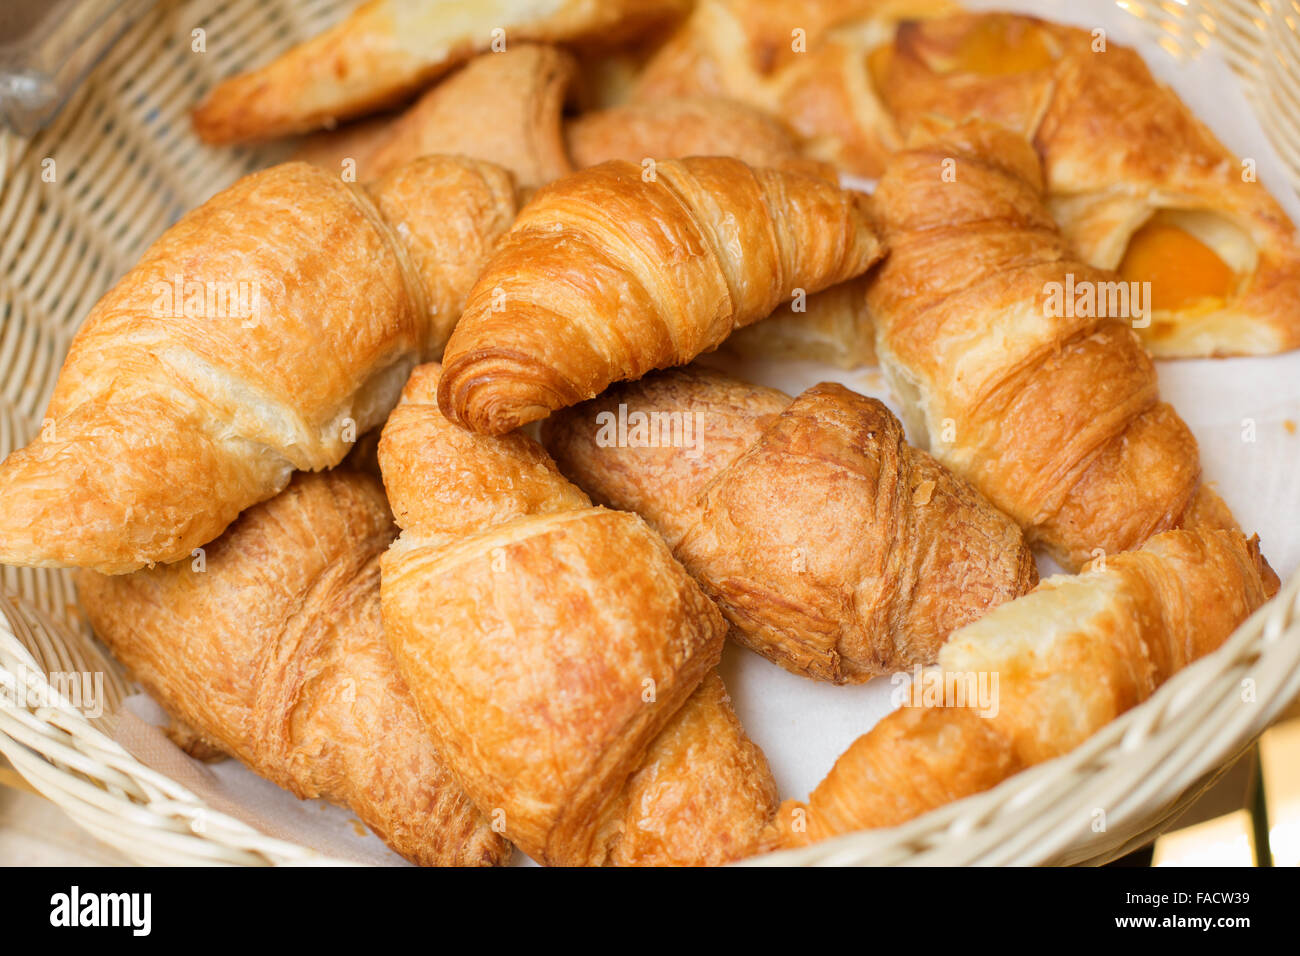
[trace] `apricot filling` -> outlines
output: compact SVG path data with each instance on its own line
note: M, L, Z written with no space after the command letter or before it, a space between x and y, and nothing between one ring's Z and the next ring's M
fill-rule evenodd
M1118 271L1124 281L1151 282L1150 308L1154 311L1176 311L1207 302L1222 302L1231 292L1236 280L1234 272L1211 248L1183 229L1165 222L1151 221L1134 233Z

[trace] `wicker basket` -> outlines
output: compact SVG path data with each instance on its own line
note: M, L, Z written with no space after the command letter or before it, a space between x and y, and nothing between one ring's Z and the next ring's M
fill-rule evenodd
M212 150L200 146L190 132L186 111L219 74L259 64L338 19L352 0L166 0L122 38L49 128L29 141L0 137L0 457L35 435L71 336L92 305L175 218L246 172L279 158L264 150ZM1072 753L1013 777L993 791L947 806L898 828L863 833L750 862L817 864L1011 864L1104 862L1150 840L1265 728L1300 690L1300 581L1298 574L1217 653L1180 673L1146 703L1114 721ZM119 667L92 637L77 607L69 572L2 567L0 583L0 750L23 777L94 836L146 864L294 864L334 862L311 850L267 836L207 806L194 793L138 762L46 679L53 672L104 673L105 710L114 709L129 691ZM1119 5L1143 20L1175 54L1219 43L1300 187L1300 0L1189 0L1182 2L1127 0ZM61 188L43 189L50 158ZM1245 681L1253 681L1253 701L1242 701ZM191 49L201 28L207 52Z

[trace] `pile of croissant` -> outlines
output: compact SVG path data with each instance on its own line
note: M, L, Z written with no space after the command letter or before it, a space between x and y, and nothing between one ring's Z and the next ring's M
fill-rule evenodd
M81 568L78 593L95 632L188 734L298 795L344 803L401 855L419 864L496 865L517 848L544 865L718 864L859 829L895 825L1067 751L1226 639L1279 585L1257 545L1201 476L1196 440L1159 391L1151 356L1258 354L1300 346L1300 253L1293 228L1272 197L1132 52L1092 33L1026 17L955 12L947 2L652 0L508 5L481 18L413 0L370 0L331 30L214 89L192 114L198 137L218 145L308 133L296 160L251 174L180 219L94 307L70 347L40 435L0 463L0 563ZM855 741L806 801L781 803L767 760L740 724L716 668L728 637L797 675L850 685L902 671L1000 676L996 713L958 706L903 707ZM827 382L794 397L691 362L721 347L881 365L907 426L878 401ZM1045 287L1072 282L1150 281L1150 322L1044 307ZM215 311L205 289L255 287L252 313ZM879 178L872 196L841 186L839 172ZM1038 581L1035 548L1071 572ZM172 309L157 308L159 289L199 290Z

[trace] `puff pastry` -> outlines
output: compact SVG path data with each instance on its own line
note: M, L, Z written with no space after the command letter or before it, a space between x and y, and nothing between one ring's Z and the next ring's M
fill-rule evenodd
M87 566L113 574L180 559L221 533L242 509L281 492L294 470L317 470L338 464L356 437L383 421L415 362L438 351L483 260L514 215L514 192L508 173L487 163L432 157L396 171L365 192L305 163L286 164L248 176L178 221L96 305L71 344L40 435L0 464L0 563Z
M372 162L374 155L390 141L394 124L401 117L402 112L385 112L354 121L332 129L319 131L300 138L287 160L308 163L336 175L364 183L373 179Z
M764 839L769 846L796 846L854 830L896 825L944 804L990 788L1021 769L1069 752L1119 714L1148 698L1172 674L1216 649L1268 596L1257 548L1237 531L1169 531L1153 537L1138 551L1110 556L1074 576L1049 577L1030 594L1002 606L955 633L941 651L935 676L954 688L973 674L998 677L985 708L944 700L947 706L903 706L853 743L805 803L785 802Z
M1248 164L1231 154L1168 86L1157 81L1135 50L1103 41L1087 31L1011 14L965 14L900 26L883 73L886 104L903 134L937 114L955 120L981 118L999 122L1031 138L1042 156L1051 211L1075 250L1093 267L1118 270L1124 281L1150 283L1149 313L1137 329L1148 349L1158 357L1270 354L1300 346L1300 243L1293 225Z
M631 103L581 115L568 123L565 134L575 166L586 167L617 158L640 164L646 157L657 159L716 155L733 157L752 166L779 166L800 156L798 143L785 124L770 115L738 101L717 97L698 96L663 100L650 103Z
M249 510L221 537L207 546L202 566L188 561L114 577L83 570L79 578L80 599L96 632L157 701L215 746L300 798L323 798L346 805L403 856L421 865L486 865L505 862L510 850L449 774L425 730L382 634L379 591L379 559L397 532L378 481L342 471L297 477L282 494Z
M473 430L496 435L593 396L613 382L638 377L655 368L682 364L720 344L732 330L763 318L801 289L810 294L860 274L882 254L865 199L812 171L755 169L728 157L699 157L659 162L648 168L616 160L576 173L542 189L524 209L479 278L445 352L439 402L447 417Z
M866 290L870 274L834 286L800 301L784 304L767 318L738 330L725 340L723 349L736 355L816 360L848 369L877 364L875 349L875 331L867 305Z
M793 399L776 390L746 385L715 372L691 369L659 373L552 416L543 425L544 442L564 473L605 504L637 510L661 531L679 559L723 610L740 642L793 672L837 683L857 682L931 661L950 632L1028 590L1038 581L1034 559L1015 524L928 455L905 444L902 426L883 404L834 384L819 384Z
M370 159L366 179L377 177L427 154L461 155L492 162L511 171L520 189L533 189L573 170L562 134L562 111L576 76L576 62L570 54L550 46L519 44L502 53L481 54L455 74L443 80L394 121L387 138Z
M902 145L898 132L882 101L870 53L888 44L899 20L947 14L959 7L945 0L699 0L691 16L671 35L648 64L633 89L632 97L650 104L667 97L709 95L734 97L782 118L802 137L806 153L857 176L878 177L890 152Z
M365 182L428 153L455 154L489 161L511 170L521 190L532 190L577 169L617 158L639 163L647 157L661 159L700 155L730 155L754 166L775 166L795 160L802 154L792 132L776 118L737 101L716 97L697 97L621 105L576 116L566 122L562 114L576 80L576 58L557 48L523 43L503 53L484 53L431 89L400 116L360 122L331 133L314 135L297 153L297 157L338 173L344 160L352 160L357 180Z
M282 54L270 64L220 82L191 114L195 131L208 144L226 144L307 132L400 104L471 56L486 51L501 52L516 43L586 41L615 43L683 14L690 0L504 0L484 5L467 0L433 3L422 0L369 0L332 28Z
M868 285L869 304L877 330L877 352L891 386L909 414L912 435L927 436L930 452L955 472L966 477L1067 568L1079 568L1100 549L1108 554L1133 549L1153 534L1176 527L1236 528L1224 503L1201 483L1196 441L1173 409L1159 399L1155 368L1126 320L1051 307L1051 283L1101 290L1116 277L1079 262L1055 226L1043 201L1041 172L1032 146L1020 136L990 124L973 123L938 133L930 143L895 155L874 196L892 253Z
M379 460L402 535L383 558L383 618L389 643L452 772L484 813L502 824L508 837L538 862L562 865L719 863L747 854L775 807L775 790L764 756L744 735L714 670L726 628L718 612L649 527L636 515L592 507L584 494L562 477L542 448L523 434L478 436L450 424L435 407L438 367L417 367L382 435Z

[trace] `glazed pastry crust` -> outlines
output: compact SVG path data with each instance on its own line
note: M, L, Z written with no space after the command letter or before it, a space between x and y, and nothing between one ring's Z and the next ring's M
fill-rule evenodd
M504 862L510 851L450 776L419 720L414 702L383 639L379 599L379 558L396 532L379 484L363 475L340 473L299 476L284 493L244 513L227 533L207 547L201 573L189 561L113 577L85 571L79 577L80 597L95 630L156 700L220 749L300 798L323 798L346 805L403 856L421 865L486 865Z
M698 96L622 105L576 117L566 126L568 148L576 166L585 167L616 159L641 164L646 158L661 159L695 156L731 156L751 166L777 166L800 155L796 138L779 119L738 101L719 97Z
M680 560L719 604L740 642L793 672L836 683L859 682L920 663L931 663L949 632L1032 588L1038 579L1033 558L1016 525L929 456L905 444L901 423L880 403L833 384L816 385L793 400L774 390L754 389L756 407L750 415L734 411L746 388L714 372L674 371L647 378L547 420L544 438L566 475L617 507L637 506L665 533ZM691 448L621 447L603 440L595 424L603 412L612 419L622 407L631 415L691 413L698 433Z
M1173 410L1159 399L1155 370L1136 335L1122 320L1052 315L1043 292L1049 282L1108 282L1115 277L1078 262L1054 227L1042 199L1042 179L1032 147L1020 137L985 123L939 132L933 141L896 155L874 196L892 253L869 285L869 304L877 329L877 350L895 393L907 408L914 434L929 436L931 453L956 473L967 478L1067 568L1078 568L1099 549L1109 554L1132 549L1155 533L1204 520L1212 527L1234 527L1226 508L1205 506L1195 439ZM956 160L956 181L946 183L939 174L944 162Z
M906 707L891 714L850 746L805 804L784 803L766 837L769 846L796 846L859 829L895 825L956 799L991 788L1015 772L1070 751L1118 715L1146 699L1175 672L1218 648L1268 596L1257 546L1235 531L1170 531L1152 538L1140 550L1110 557L1075 576L1050 577L1032 592L955 633L939 654L939 673L999 675L996 713L981 714L969 707Z
M488 50L498 30L506 30L509 43L585 41L614 42L684 13L685 0L560 0L546 4L531 0L510 0L485 6L460 3L431 4L420 0L368 0L338 24L257 69L226 79L215 87L191 115L196 134L207 144L226 144L306 132L397 105L472 56Z
M730 157L698 157L658 162L648 177L639 165L615 160L577 173L542 189L522 212L481 275L446 351L438 403L449 418L477 432L498 434L595 395L614 381L637 378L653 369L682 364L720 344L732 330L763 318L800 288L810 294L860 274L882 254L864 196L842 190L821 175L801 170L753 169Z
M1171 213L1235 271L1236 279L1222 301L1201 302L1156 311L1149 326L1137 329L1149 351L1159 357L1267 354L1300 347L1300 247L1294 226L1263 184L1243 175L1243 163L1225 148L1170 88L1155 79L1137 52L1114 43L1099 51L1090 32L1027 17L999 14L965 14L901 26L887 73L887 104L904 137L937 115L957 121L980 118L998 122L1032 139L1043 160L1052 212L1070 243L1091 267L1117 269L1136 232L1149 221ZM1050 63L1037 68L988 76L963 70L955 58L962 44L977 32L1003 36L1010 47L1038 42L1050 52Z
M439 344L486 252L510 220L514 207L506 173L468 160L428 158L382 182L372 197L309 165L293 162L248 176L184 217L149 248L139 263L98 302L75 337L59 375L42 434L0 464L0 562L42 566L88 566L111 574L181 559L222 532L241 510L283 490L293 470L316 470L338 464L357 436L383 421L411 367ZM390 223L379 210L400 211Z
M383 607L387 638L452 771L484 813L504 821L506 835L532 857L546 864L717 862L750 848L774 807L770 772L716 690L686 705L718 660L726 628L720 615L655 534L636 516L595 507L557 472L538 445L522 435L476 436L446 421L433 403L439 375L436 365L417 368L380 441L381 468L405 531L383 559ZM727 801L712 801L713 787L731 793Z

